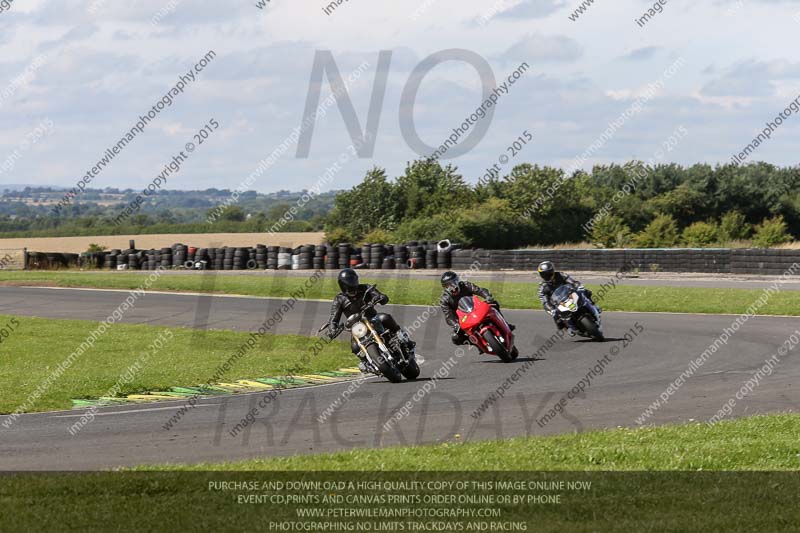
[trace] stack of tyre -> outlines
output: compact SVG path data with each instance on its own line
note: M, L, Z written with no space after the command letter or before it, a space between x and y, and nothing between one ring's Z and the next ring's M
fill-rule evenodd
M154 249L151 249L144 252L143 269L146 270L154 270L159 267L160 259L160 252Z
M197 248L193 256L193 260L194 264L190 268L200 269L204 270L209 268L210 260L209 253L208 249L204 248Z
M290 270L292 267L292 248L284 247L280 247L277 256L277 268L280 270Z
M315 250L315 245L305 245L299 247L294 250L293 265L293 269L298 270L309 270L313 268L313 261Z
M411 241L404 245L390 245L367 243L360 247L355 247L349 243L341 243L337 245L305 245L294 248L260 245L253 247L196 248L179 243L161 249L139 250L131 248L124 250L114 250L93 256L99 267L116 270L119 264L130 270L153 270L157 268L204 268L218 270L243 270L248 269L271 270L306 270L317 269L334 270L351 267L388 270L395 269L452 269L452 252L460 247L447 240L437 242ZM42 263L63 264L63 258L48 257L43 253ZM81 260L88 265L86 255Z
M156 265L164 268L171 268L173 259L173 248L165 247L161 248L158 255L159 265Z
M118 259L122 251L118 249L111 249L105 256L104 264L104 268L111 270L117 270Z
M339 263L339 248L335 245L327 245L326 250L325 261L324 266L326 270L337 270Z
M350 243L340 243L338 246L338 268L340 269L349 268L350 266L351 255L353 251L353 249Z
M426 264L426 254L425 247L416 241L411 241L406 246L408 253L408 258L406 262L407 268L412 269L424 269Z
M257 244L255 248L254 255L253 259L255 260L256 268L260 270L267 270L267 256L268 254L266 245L261 244Z
M323 270L325 267L325 259L326 255L327 247L323 245L316 245L315 248L312 264L314 270Z
M453 245L450 240L444 239L446 240L439 241L436 246L436 267L441 270L450 269L452 264L452 255Z
M280 248L277 246L268 246L266 250L266 258L267 256L266 268L270 270L277 270L278 266L278 256Z
M172 267L183 267L187 260L187 248L184 244L177 243L172 246Z
M395 269L404 269L408 268L408 250L407 246L403 245L393 245Z
M372 244L368 243L364 243L360 249L359 257L361 260L361 264L368 266L372 263Z
M384 260L386 255L385 253L385 249L383 244L369 244L370 254L370 258L367 264L369 269L382 269Z
M233 270L244 270L250 268L250 249L245 247L236 247L234 253L234 257ZM255 265L255 260L253 260L253 268Z
M223 257L222 264L222 270L232 270L234 261L235 248L222 247L222 252Z
M428 243L425 243L425 269L436 269L437 267L438 252L436 246Z

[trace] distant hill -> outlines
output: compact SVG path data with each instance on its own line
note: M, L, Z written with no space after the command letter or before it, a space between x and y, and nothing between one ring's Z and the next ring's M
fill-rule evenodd
M330 191L313 196L305 190L262 193L247 191L234 198L231 190L214 188L202 190L161 190L146 199L139 208L127 214L121 222L117 218L141 193L141 189L87 189L56 215L53 208L64 198L64 189L56 187L38 187L8 185L0 187L0 235L8 237L91 235L130 233L196 233L206 231L209 213L221 206L229 206L223 216L215 218L215 226L220 226L218 231L233 232L254 232L263 231L282 218L293 208L291 219L281 230L294 232L318 231L323 227L323 219L331 212L338 191Z

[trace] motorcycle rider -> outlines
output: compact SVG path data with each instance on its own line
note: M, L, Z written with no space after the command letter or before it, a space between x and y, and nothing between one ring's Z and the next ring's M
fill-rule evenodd
M346 317L360 313L366 305L374 302L380 305L386 305L389 301L389 297L381 292L376 288L365 284L360 284L358 275L355 270L348 268L341 271L338 275L338 284L341 292L334 297L329 320L328 334L331 339L336 337L340 332L340 322L342 315ZM392 332L393 337L399 341L407 353L411 353L417 344L403 331L392 316L386 313L379 313L373 308L367 311L363 316L367 319L378 318L386 330ZM360 358L359 369L366 373L365 356L361 354L360 349L355 339L351 339L351 350Z
M566 273L556 271L554 264L550 261L544 261L539 264L537 270L543 281L538 285L538 295L543 305L545 311L549 313L553 319L558 329L569 328L569 336L575 336L576 333L572 325L558 317L557 308L551 303L550 298L554 291L563 285L569 285L576 290L584 293L595 308L598 314L603 310L592 301L592 291L586 288L579 282Z
M502 315L499 304L487 289L478 286L468 281L461 281L457 273L450 271L446 271L441 277L441 284L444 290L440 300L440 307L446 322L453 330L451 338L452 342L457 345L468 344L468 338L459 325L458 317L456 311L460 297L478 295L496 309ZM508 323L511 330L515 330L515 325Z

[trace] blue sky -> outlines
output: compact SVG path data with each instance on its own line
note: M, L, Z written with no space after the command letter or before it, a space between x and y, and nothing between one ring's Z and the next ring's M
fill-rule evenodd
M145 187L212 117L221 125L167 184L172 189L233 188L246 179L302 121L315 51L330 49L343 76L368 64L349 92L362 128L366 122L380 50L394 52L372 157L349 158L325 189L343 189L358 183L368 168L378 164L397 176L417 155L405 142L399 126L400 96L414 68L426 57L444 49L461 48L474 51L487 61L500 81L525 61L531 67L498 104L485 137L470 152L450 161L473 183L527 129L535 138L504 170L521 161L568 168L675 60L683 59L683 65L646 104L580 166L651 158L679 126L689 132L663 158L681 164L726 162L744 147L800 93L800 62L792 44L800 31L800 4L775 0L671 2L642 28L634 22L654 3L640 0L597 0L574 22L569 17L581 0L408 0L404 2L348 0L327 16L322 9L328 2L312 0L272 0L265 9L257 9L255 0L234 3L205 0L138 1L102 0L17 0L0 17L0 183L73 186L122 135L210 49L218 56L178 98L92 182L92 187ZM481 84L473 66L451 61L434 69L422 82L413 115L421 139L436 145L481 104ZM317 122L308 158L298 159L293 146L253 182L252 188L264 192L312 187L353 142L335 105ZM752 158L782 165L795 165L800 116L787 120ZM44 123L51 124L44 135L33 134ZM326 81L321 97L331 94Z

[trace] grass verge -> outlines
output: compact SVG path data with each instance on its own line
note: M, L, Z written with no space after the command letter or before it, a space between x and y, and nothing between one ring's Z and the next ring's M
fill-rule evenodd
M95 398L104 396L145 353L147 358L120 391L122 395L151 390L163 390L173 386L190 386L203 383L215 375L217 367L236 354L251 336L248 332L239 332L115 324L73 363L41 396L28 411L38 411L70 408L72 398ZM79 347L100 323L88 321L57 320L4 316L0 315L0 324L14 330L0 342L0 413L11 413ZM301 336L268 334L257 339L259 344L235 361L223 379L230 380L279 375L301 363L302 355L311 353L311 347L317 339ZM309 360L303 372L329 371L352 365L354 361L348 346L343 342L332 342ZM169 330L172 334L160 350L148 351L150 344Z
M658 312L684 312L718 314L741 314L765 293L761 289L745 289L692 288L624 285L624 281L615 288L608 290L598 302L607 311ZM126 273L30 272L0 272L0 284L27 285L48 285L62 287L77 287L123 289L133 289L139 287L144 279L142 274ZM260 276L225 276L214 277L212 293L269 297L286 297L303 286L307 278L303 276L268 275ZM362 280L367 283L377 283L395 304L437 305L441 289L437 281L403 278L371 279L366 275ZM481 284L490 289L507 309L540 309L535 284L530 283L489 281ZM152 286L152 290L195 292L206 292L209 282L204 276L171 274L162 276ZM758 310L758 314L800 316L800 291L784 291L771 295L767 304ZM330 299L337 291L335 278L324 277L307 290L304 297L310 299ZM598 292L599 286L589 284L588 287Z
M619 532L796 531L800 518L798 466L800 415L773 415L724 422L711 427L697 424L633 430L612 430L554 437L513 439L508 441L386 449L192 467L192 471L174 471L172 466L136 471L77 474L15 474L0 476L0 529L7 531L102 531L112 524L114 530L165 531L190 528L195 531L465 531ZM451 514L455 511L468 512L495 511L494 515ZM696 471L702 469L735 471Z
M436 445L374 449L359 449L333 454L280 457L217 464L148 466L140 470L257 471L373 471L378 464L383 471L629 471L649 470L670 471L766 471L800 471L800 415L794 414L755 416L713 424L698 423L627 429L604 430L544 437L523 437L505 440L462 443L456 441Z

